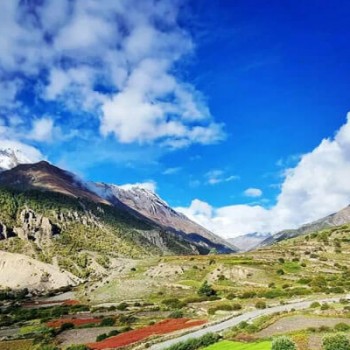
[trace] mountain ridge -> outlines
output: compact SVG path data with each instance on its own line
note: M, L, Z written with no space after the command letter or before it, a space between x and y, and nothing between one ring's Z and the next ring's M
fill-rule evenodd
M256 248L270 245L284 240L296 237L316 231L317 231L331 227L344 225L345 224L350 223L350 205L347 206L339 211L326 216L310 223L305 224L300 227L296 229L283 230L273 235L260 243Z
M229 253L238 250L234 246L226 242L200 226L194 223L182 214L178 213L167 205L161 198L154 193L141 189L136 189L126 190L114 185L87 183L77 177L73 174L57 167L45 161L41 161L33 164L21 164L9 170L6 170L0 173L0 185L9 188L15 189L23 192L34 190L45 192L59 193L78 200L84 199L99 205L101 204L113 207L132 216L137 220L142 221L160 231L171 232L173 238L188 242L188 244L196 246L201 252L208 251L213 248L221 252ZM190 225L193 231L178 229L176 225L181 224L182 220L186 223L181 228ZM172 218L171 222L163 222L164 217ZM159 218L159 213L166 213L163 217L163 219ZM150 239L157 242L158 237L157 235ZM139 201L142 205L136 205ZM101 195L103 190L104 195ZM144 237L147 239L151 237Z

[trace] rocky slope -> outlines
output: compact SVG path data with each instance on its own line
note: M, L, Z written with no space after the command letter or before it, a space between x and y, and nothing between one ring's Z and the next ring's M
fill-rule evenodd
M260 247L270 245L274 243L306 234L324 229L329 227L333 227L342 225L350 223L350 204L349 206L333 214L327 216L318 220L304 225L297 229L284 230L266 239L259 244Z
M105 196L100 195L73 175L46 162L41 162L34 164L21 164L12 169L0 173L0 250L29 256L39 261L53 265L78 277L84 279L107 275L114 258L138 258L168 254L185 254L189 255L207 253L213 248L227 252L233 252L229 244L225 245L218 238L174 211L155 194L138 189L128 192L122 192L115 188L113 194L107 185L103 185ZM170 227L187 221L188 226L179 226L183 229L188 228L187 232ZM138 205L132 204L133 199Z
M57 192L76 198L83 198L98 203L111 204L94 193L87 189L75 175L50 164L46 161L42 161L34 164L21 164L8 171L3 171L0 175L0 185L1 185L23 191L34 190L39 190Z
M240 251L245 252L250 250L254 248L260 244L263 241L271 237L271 235L267 233L268 234L262 233L251 233L243 235L232 238L227 239L230 243L234 244Z
M154 222L160 225L169 231L186 236L186 238L210 249L215 247L220 253L238 251L237 247L232 243L228 242L196 223L192 221L184 215L171 208L168 204L152 191L137 186L126 189L120 186L99 183L95 184L97 193L102 194L104 198L118 206L121 203Z
M59 267L44 263L21 254L17 254L0 251L0 288L4 288L19 289L28 288L29 290L46 291L70 285L74 286L81 282L81 280L72 274L66 271L61 271Z

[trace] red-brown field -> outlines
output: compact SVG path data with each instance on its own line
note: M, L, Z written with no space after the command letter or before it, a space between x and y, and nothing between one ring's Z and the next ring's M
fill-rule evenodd
M99 323L102 320L98 318L87 318L83 319L75 318L62 318L60 319L55 320L48 322L47 321L47 326L56 328L62 326L60 325L67 323L71 323L75 325L73 326L79 326L89 324Z
M143 340L153 335L160 335L170 333L175 331L193 327L202 325L207 322L204 320L192 320L184 318L180 319L168 319L155 324L155 325L148 326L137 330L134 330L109 338L99 342L88 344L88 347L95 350L100 350L120 347L135 343L139 341Z

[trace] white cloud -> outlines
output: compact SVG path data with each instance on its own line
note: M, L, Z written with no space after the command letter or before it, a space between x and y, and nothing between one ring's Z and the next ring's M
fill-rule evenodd
M215 185L224 182L228 182L239 179L239 177L235 175L227 175L223 170L215 169L206 173L205 176L208 184L213 185Z
M52 119L48 118L40 118L42 119L38 119L33 122L33 126L31 131L27 137L30 139L37 141L44 141L48 142L52 141L54 125L54 123Z
M297 227L305 223L313 221L337 211L350 204L350 114L348 114L347 122L338 131L334 138L325 139L312 151L302 156L296 167L285 170L285 176L276 205L268 209L258 205L253 206L247 205L232 205L219 208L215 208L206 203L195 199L188 208L176 208L204 226L225 237L230 237L253 232L267 232L274 233L284 229ZM206 207L205 211L200 209Z
M21 163L34 163L39 161L45 159L42 153L36 148L22 143L15 140L11 140L0 137L0 168L4 169L8 169L14 166L16 162Z
M55 0L32 3L16 0L0 2L0 21L5 29L0 38L0 70L5 76L15 73L38 82L36 88L40 98L44 100L59 102L71 112L88 112L98 119L101 127L94 129L103 136L113 135L120 143L152 143L157 141L169 148L182 148L194 143L207 144L218 142L224 138L223 125L214 121L203 97L194 86L183 80L180 73L180 62L193 54L194 44L191 37L178 23L180 1L134 0L105 0L102 7L99 0L74 1L68 0ZM23 86L12 84L7 94L8 106ZM37 135L36 141L46 140L45 136ZM90 126L90 120L86 120L86 127ZM104 87L97 91L96 86Z
M182 168L180 167L170 167L172 168L168 168L164 170L162 174L165 175L171 175L179 172L179 170L180 172Z
M261 189L257 188L249 188L245 190L244 193L247 197L258 197L262 196L263 193Z
M125 190L129 190L135 188L140 188L145 189L154 193L156 192L156 188L157 188L156 182L152 181L147 181L145 182L141 182L129 184L126 184L118 186L119 187Z

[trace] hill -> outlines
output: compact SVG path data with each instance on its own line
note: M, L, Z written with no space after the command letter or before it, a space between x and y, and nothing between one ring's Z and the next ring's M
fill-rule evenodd
M350 223L350 206L349 206L337 212L332 214L313 222L304 225L297 229L285 230L279 232L269 237L263 241L256 246L266 246L288 239L300 236L309 233L317 231L324 229L342 225Z

